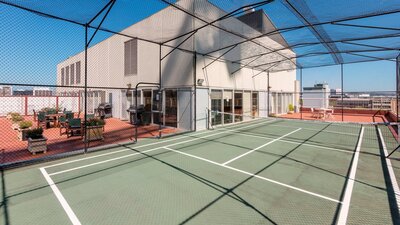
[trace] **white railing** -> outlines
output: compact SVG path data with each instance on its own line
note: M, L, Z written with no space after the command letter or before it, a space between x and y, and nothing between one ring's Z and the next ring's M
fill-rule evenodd
M33 115L33 110L39 111L41 109L46 107L57 108L61 110L65 109L69 111L77 112L81 110L80 102L80 98L76 96L70 96L72 97L66 96L2 96L0 99L0 116L6 116L10 112L16 112L22 115Z

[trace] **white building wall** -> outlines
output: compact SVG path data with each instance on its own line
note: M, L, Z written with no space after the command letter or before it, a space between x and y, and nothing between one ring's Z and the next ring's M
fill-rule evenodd
M159 83L160 46L156 44L138 40L138 75L124 76L124 43L131 38L118 35L114 35L109 38L93 46L88 49L88 86L126 88L129 83L133 89L137 82L144 82ZM215 88L250 91L267 91L267 76L265 72L254 77L260 71L244 68L233 75L231 73L238 69L241 65L218 61L203 70L203 67L214 60L198 55L196 67L196 79L205 79L203 86L210 89ZM138 23L122 31L135 36L147 38L177 36L169 32L181 32L189 31L202 23L183 13L171 18L170 11L174 8L168 7ZM192 87L195 81L193 67L193 54L177 50L164 59L161 66L163 88L173 88ZM226 45L228 41L236 42L239 37L232 40L232 36L211 27L207 27L198 31L194 37L189 39L180 47L201 52L206 52ZM270 81L271 91L294 92L294 81L296 77L296 71L270 73ZM122 90L109 90L106 94L106 101L110 101L108 97L111 91L113 95L113 116L119 118L126 118L124 110L119 108L128 106L124 104L126 100ZM81 60L81 87L84 83L84 51L60 63L57 67L57 83L61 86L61 68ZM230 29L238 29L238 33L258 33L254 30L233 17L223 21L224 25ZM250 55L248 45L239 45L225 56L230 58ZM212 5L203 9L199 5L195 12L203 13L211 18L217 18L225 13L220 10L214 9ZM280 45L267 37L262 37L258 41L273 48L280 48ZM173 49L167 47L162 47L162 57ZM167 43L173 45L182 41L186 37ZM192 110L190 115L180 115L185 118L194 117ZM57 91L70 91L65 88L58 88ZM259 109L266 109L267 105L259 105ZM288 49L284 54L293 55ZM216 56L221 55L224 51L215 53ZM259 102L266 102L261 97L259 97ZM206 108L199 108L203 112ZM205 1L201 4L210 4ZM184 0L181 4L186 4ZM189 8L191 4L187 3Z

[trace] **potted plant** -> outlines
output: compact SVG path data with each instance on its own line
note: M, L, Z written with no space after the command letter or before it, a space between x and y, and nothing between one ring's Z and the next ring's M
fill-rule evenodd
M24 141L27 139L26 136L29 129L32 125L33 125L31 121L21 121L20 123L19 121L18 136L19 140Z
M16 130L19 128L19 123L25 119L18 113L14 113L16 114L12 114L12 118L11 119L13 124L12 127L15 131Z
M103 134L104 127L105 123L105 120L97 118L92 118L88 120L87 119L85 132L87 140L87 141L102 140L104 139Z
M10 120L12 119L13 115L17 114L19 114L14 112L11 112L7 113L7 114L6 118Z
M28 140L28 149L34 156L36 153L37 152L42 152L46 153L47 149L47 140L43 135L43 130L41 127L33 129L29 130L28 129L26 136Z
M269 117L277 117L277 114L275 113L271 113L270 112Z
M294 112L294 108L293 104L289 104L288 107L288 111L289 109L288 114L293 114Z

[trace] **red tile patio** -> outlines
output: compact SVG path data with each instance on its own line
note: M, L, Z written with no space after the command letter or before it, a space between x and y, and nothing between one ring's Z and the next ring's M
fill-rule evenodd
M84 148L84 143L81 136L74 136L69 138L64 134L60 136L60 128L50 128L44 130L44 136L48 139L47 144L48 148L47 153L37 153L36 155L32 155L27 149L27 141L20 141L18 138L18 131L12 129L12 122L3 117L0 120L0 148L1 152L0 161L2 163L7 163L33 159L56 154L79 150ZM100 141L92 141L89 143L89 147L93 147L111 144L120 143L131 141L134 135L134 126L127 121L123 121L113 118L107 119L104 132L104 140ZM159 135L158 125L150 125L148 126L142 126L138 127L139 138L156 137ZM164 128L161 133L163 134L177 133L179 130L175 128ZM25 120L32 120L33 116L27 116ZM34 126L36 126L36 122L34 122Z

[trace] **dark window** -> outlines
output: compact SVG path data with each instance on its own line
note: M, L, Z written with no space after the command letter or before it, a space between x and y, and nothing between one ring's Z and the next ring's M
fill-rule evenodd
M70 75L71 73L70 80L70 84L72 85L74 84L75 76L75 66L76 65L72 64L70 66Z
M65 79L64 81L65 76L64 73L64 68L62 68L61 71L61 84L63 87L64 84Z
M124 51L124 72L125 76L127 76L137 74L137 39L132 39L132 40L125 42Z
M69 66L67 66L66 69L66 73L65 84L68 85L69 85Z
M81 80L81 62L79 61L77 62L76 63L76 84L80 84Z

